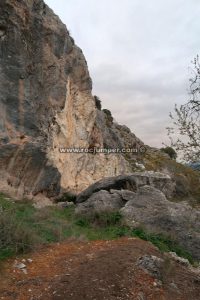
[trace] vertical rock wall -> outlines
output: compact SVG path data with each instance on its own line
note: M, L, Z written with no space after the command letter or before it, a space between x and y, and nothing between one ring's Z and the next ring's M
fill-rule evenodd
M1 0L0 5L0 190L11 194L16 197L36 197L40 195L51 197L56 197L63 190L80 191L95 181L107 176L122 174L130 172L130 167L124 156L112 154L108 155L102 154L68 153L60 153L60 147L77 148L86 148L95 146L104 147L107 141L113 141L110 146L120 146L124 143L117 125L112 124L108 126L105 114L97 109L92 94L92 82L88 70L87 63L81 50L75 44L66 27L47 5L41 0ZM135 141L140 142L135 136Z

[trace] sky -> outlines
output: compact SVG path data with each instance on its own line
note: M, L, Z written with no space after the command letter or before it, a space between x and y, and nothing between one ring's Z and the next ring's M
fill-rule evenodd
M164 143L169 144L166 127L170 124L169 112L173 112L175 103L179 105L185 103L188 99L189 78L191 77L191 62L197 54L200 54L200 0L122 0L44 0L50 6L66 25L77 45L82 49L87 61L93 84L93 94L98 96L102 101L102 107L111 110L114 118L118 123L128 126L144 143L154 147L162 147Z

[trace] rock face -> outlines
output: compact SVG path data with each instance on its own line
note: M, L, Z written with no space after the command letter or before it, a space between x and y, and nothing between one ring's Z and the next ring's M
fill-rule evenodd
M60 148L82 148L91 149L95 147L125 147L130 146L134 147L144 144L125 127L115 124L107 112L99 110L92 94L92 82L88 70L87 63L81 50L75 44L67 29L49 7L41 0L1 0L0 5L0 190L11 194L16 197L38 197L42 196L55 197L59 194L61 189L79 192L92 183L106 176L112 176L131 172L130 163L120 154L61 153Z

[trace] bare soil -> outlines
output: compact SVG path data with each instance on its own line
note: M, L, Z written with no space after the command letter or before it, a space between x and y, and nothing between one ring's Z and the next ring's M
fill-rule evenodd
M126 300L130 299L143 300L200 300L200 280L198 276L187 268L161 254L152 244L135 238L122 238L117 240L109 241L82 242L70 241L59 244L54 244L27 255L14 259L10 259L1 265L0 280L0 299L9 300L35 300L39 299L44 300L90 300L110 300L119 299ZM136 262L142 255L154 255L158 257L164 258L164 266L161 271L162 278L159 281L151 275L137 266ZM27 274L14 267L16 260L21 263L24 258L27 269ZM27 262L28 257L33 262Z

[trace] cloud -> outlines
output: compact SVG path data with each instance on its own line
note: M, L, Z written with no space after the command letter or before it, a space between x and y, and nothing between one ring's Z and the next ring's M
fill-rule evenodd
M88 63L94 87L93 93L98 95L102 100L103 107L108 108L112 111L116 120L130 127L144 142L154 146L161 147L163 141L167 142L166 128L169 122L169 112L173 110L175 103L184 103L188 97L187 93L189 74L188 68L192 60L199 50L199 36L200 32L199 21L200 8L199 0L170 0L166 1L154 0L103 0L99 1L87 0L46 0L47 4L57 13L70 30L77 44L82 48Z

